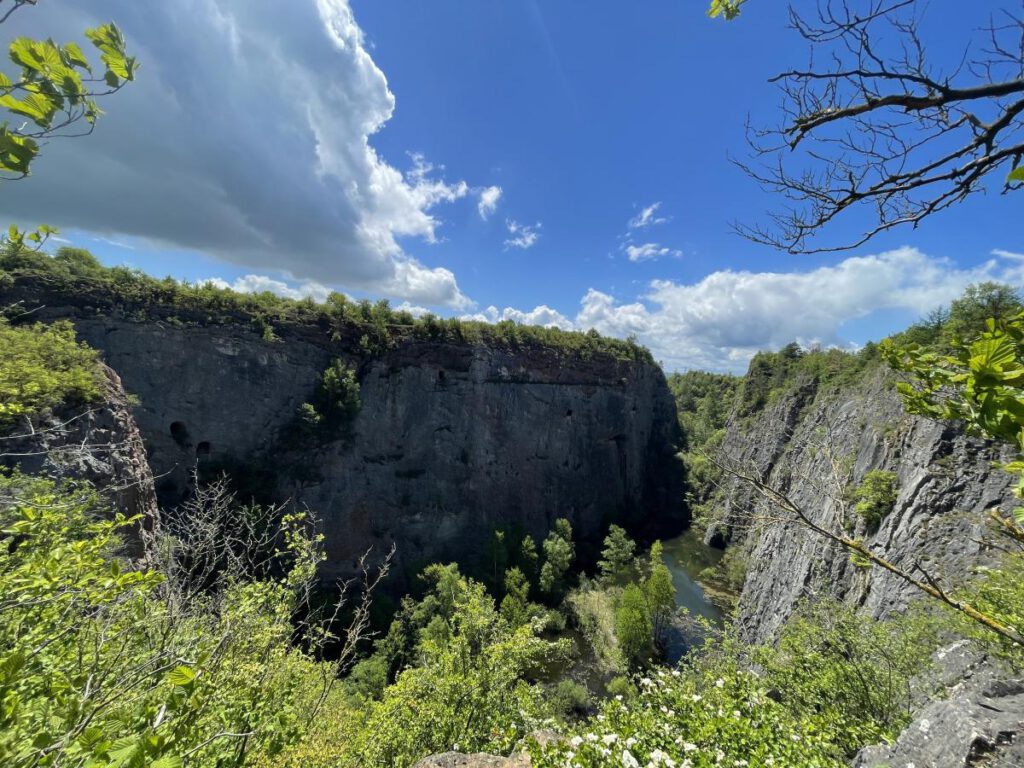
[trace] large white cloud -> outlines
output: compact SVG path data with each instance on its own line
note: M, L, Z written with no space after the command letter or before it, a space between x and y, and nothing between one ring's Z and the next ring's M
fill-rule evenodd
M742 371L755 351L780 347L795 340L805 344L851 346L839 333L844 324L884 310L904 310L917 315L951 302L970 283L993 280L1024 286L1024 263L1010 251L972 268L960 268L948 259L932 257L908 247L875 255L848 258L835 265L804 272L755 272L726 270L716 272L691 285L664 280L653 281L642 301L619 304L611 295L592 289L585 294L575 320L559 323L559 328L594 329L615 337L637 336L671 371L692 368ZM544 306L526 313L510 308L490 311L481 319L532 318L553 311Z
M401 237L437 240L436 206L468 196L471 188L463 181L448 182L422 157L414 156L406 173L385 162L370 145L371 138L391 117L396 104L384 75L370 55L347 0L178 0L158 3L133 0L50 0L11 18L4 31L61 39L79 39L85 26L116 18L142 64L138 81L104 103L108 112L89 139L56 141L46 147L31 179L3 189L0 206L7 217L110 235L125 234L211 254L252 268L284 270L296 277L462 308L468 304L449 270L427 268L402 251Z

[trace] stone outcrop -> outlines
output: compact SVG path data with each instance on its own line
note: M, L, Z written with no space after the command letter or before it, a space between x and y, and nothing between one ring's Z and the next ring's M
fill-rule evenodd
M932 674L943 687L950 686L943 699L925 704L916 712L914 719L893 744L868 747L860 751L854 763L854 768L881 768L912 765L916 768L961 768L978 765L1005 768L1024 766L1024 680L1015 679L1010 671L978 651L964 640L937 653L937 669Z
M153 479L140 433L132 416L129 400L116 373L103 365L103 401L87 406L61 408L33 427L17 425L0 439L0 465L17 468L28 474L44 474L50 477L86 480L108 496L119 510L132 515L140 515L146 520L156 520L157 505Z
M853 536L908 571L918 561L936 578L960 584L973 567L995 556L981 544L989 510L1012 508L1011 477L992 465L1009 457L997 447L965 435L957 428L904 414L890 371L878 368L851 386L821 392L811 383L796 388L749 421L733 420L724 444L725 452L758 469L774 487L782 489L821 525L833 528L853 524ZM844 549L801 527L764 522L774 511L741 482L729 481L721 498L722 519L707 531L707 541L747 547L750 563L738 607L739 625L748 640L770 640L798 602L805 596L828 593L859 606L875 618L904 610L917 591L891 572L856 567ZM896 473L898 496L892 512L873 531L853 513L853 505L843 494L876 468ZM842 472L849 468L849 482L844 489L836 481L828 445Z
M397 573L411 579L427 563L446 559L477 566L494 529L512 526L542 539L558 516L570 519L584 557L596 549L610 522L623 522L636 533L664 534L686 523L676 456L676 408L657 365L600 354L590 358L566 350L532 344L519 346L399 339L391 348L368 353L356 342L312 325L275 323L276 338L265 339L250 317L232 322L207 322L171 307L94 306L91 295L70 296L48 291L44 285L18 283L3 300L35 309L34 319L70 318L82 339L98 350L140 403L132 410L147 450L162 505L174 505L188 493L194 470L227 472L261 497L308 507L322 519L328 557L324 573L327 579L351 573L358 557L371 548L378 558L395 545ZM337 357L358 370L361 406L352 423L329 434L308 435L295 428L300 404L312 400L322 373Z

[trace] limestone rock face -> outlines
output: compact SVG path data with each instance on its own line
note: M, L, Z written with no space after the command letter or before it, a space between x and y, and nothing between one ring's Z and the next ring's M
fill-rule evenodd
M904 414L891 374L881 369L855 385L820 393L810 383L774 403L750 422L734 421L725 440L725 451L755 466L825 527L852 523L854 536L888 559L909 570L917 559L936 578L961 581L972 567L995 556L981 546L987 513L995 508L1012 509L1011 477L993 467L993 463L1009 457L997 447L965 436L959 429ZM802 597L828 592L862 608L875 618L904 610L917 591L894 575L876 568L867 570L854 566L845 550L798 526L765 522L773 510L739 482L731 482L724 496L723 523L706 531L710 543L741 542L750 549L749 566L738 609L741 631L750 640L770 640ZM868 529L838 487L825 443L831 444L833 456L850 469L851 486L857 486L870 470L881 469L897 474L898 497L894 508L874 531ZM753 529L747 522L753 513L755 520Z
M927 704L916 712L913 720L892 745L879 745L862 749L854 762L854 768L880 768L912 765L916 768L961 768L978 765L1006 768L1024 766L1024 681L1007 676L1009 672L964 641L939 652L938 673L953 685L945 699Z
M212 324L196 317L179 317L172 308L91 307L84 298L53 295L19 284L17 298L40 319L71 318L81 338L97 349L140 403L132 410L149 456L161 504L174 505L187 494L196 467L208 472L224 470L267 499L309 507L321 518L328 556L325 578L351 575L358 558L370 548L377 559L396 546L396 573L411 579L427 562L448 561L479 565L493 530L513 526L542 539L558 516L570 519L584 555L596 549L610 522L624 523L637 533L661 534L680 530L685 523L674 403L657 365L602 356L589 359L573 352L535 345L518 347L405 339L388 350L367 354L353 342L311 325L276 325L277 340L266 341L248 318ZM338 357L358 370L361 406L352 423L333 432L310 435L295 429L300 405L313 399L321 374Z
M104 365L104 397L102 402L91 406L62 408L30 432L18 425L0 440L0 463L8 467L16 467L28 474L43 473L51 477L87 480L110 497L117 509L151 521L156 519L157 505L153 479L140 433L132 416L128 398L116 373Z

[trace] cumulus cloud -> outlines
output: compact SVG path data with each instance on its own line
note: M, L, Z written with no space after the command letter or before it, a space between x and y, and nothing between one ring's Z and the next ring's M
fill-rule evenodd
M640 229L665 223L670 220L666 217L659 217L657 213L661 206L661 201L652 204L644 208L634 217L628 223L629 230Z
M539 222L533 225L527 225L521 224L514 220L506 219L506 227L510 237L504 241L505 248L529 249L536 243L540 236L539 231L543 225Z
M1004 259L991 259L975 267L961 268L948 259L929 256L916 249L907 247L875 255L848 258L835 265L804 272L756 272L725 270L712 273L696 283L687 284L664 280L653 281L641 301L621 304L608 294L591 288L581 300L580 310L568 326L582 331L591 328L615 337L637 336L670 370L697 369L743 371L753 354L762 349L776 349L794 340L801 343L848 347L852 344L840 335L843 324L886 310L902 310L919 316L956 298L968 284L992 279L1018 286L1024 285L1024 262L1009 252ZM502 318L515 316L511 307L497 314ZM549 309L541 306L532 312L519 313L527 317Z
M468 196L472 188L464 181L446 181L441 170L416 154L404 172L379 157L371 139L391 118L396 105L385 76L374 61L347 0L183 0L173 3L140 3L135 0L52 0L8 21L9 33L77 40L85 26L116 18L143 66L138 81L102 105L108 110L87 142L63 141L48 144L31 177L1 201L8 219L46 222L107 237L136 236L157 244L195 250L256 269L283 270L300 280L307 279L442 305L465 306L452 272L424 267L403 250L404 237L436 242L441 225L436 209Z
M520 324L559 328L563 330L571 330L575 327L573 321L557 311L545 305L541 305L528 312L509 307L500 310L494 306L489 306L484 312L462 316L462 320L473 320L494 323L505 320L511 320Z
M503 191L500 186L490 186L480 190L479 195L477 208L481 219L486 220L496 211L500 198L502 197Z
M312 298L319 302L323 302L331 292L329 288L313 281L306 281L295 286L291 285L284 281L275 279L265 275L249 274L238 278L230 283L220 278L211 278L201 282L221 288L225 288L244 293L257 293L270 292L282 297L294 299Z
M631 262L638 262L650 260L665 256L682 257L682 252L676 249L672 249L661 245L657 243L645 243L640 245L630 244L625 245L623 249Z

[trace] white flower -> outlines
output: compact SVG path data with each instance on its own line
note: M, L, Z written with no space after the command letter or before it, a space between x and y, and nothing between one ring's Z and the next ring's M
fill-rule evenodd
M673 669L671 672L672 676L677 677L679 677L681 673L678 669Z
M715 685L718 688L723 688L725 682L724 679L720 678L716 680Z
M598 739L597 735L591 732L592 733L587 733L585 736L586 740L592 742L596 742Z
M742 759L734 761L734 765L738 768L743 768L749 765L748 761L744 760L745 759Z
M609 745L614 744L617 740L617 735L613 733L606 735L602 737L602 741L605 745Z
M569 741L570 745L575 748L579 746L584 740L578 735L574 735Z
M687 742L683 744L684 752L689 752L697 750L698 746L695 744Z
M626 747L631 747L637 743L637 742L636 738L632 737L628 737L625 742Z
M653 681L649 678L645 677L640 680L641 684L645 686L649 686L653 685Z
M691 698L692 698L693 702L699 702L702 700L702 696L698 694L693 694Z
M621 758L623 768L639 768L639 763L629 750L623 750Z
M621 694L614 696L615 700L620 702L623 700L623 696Z

